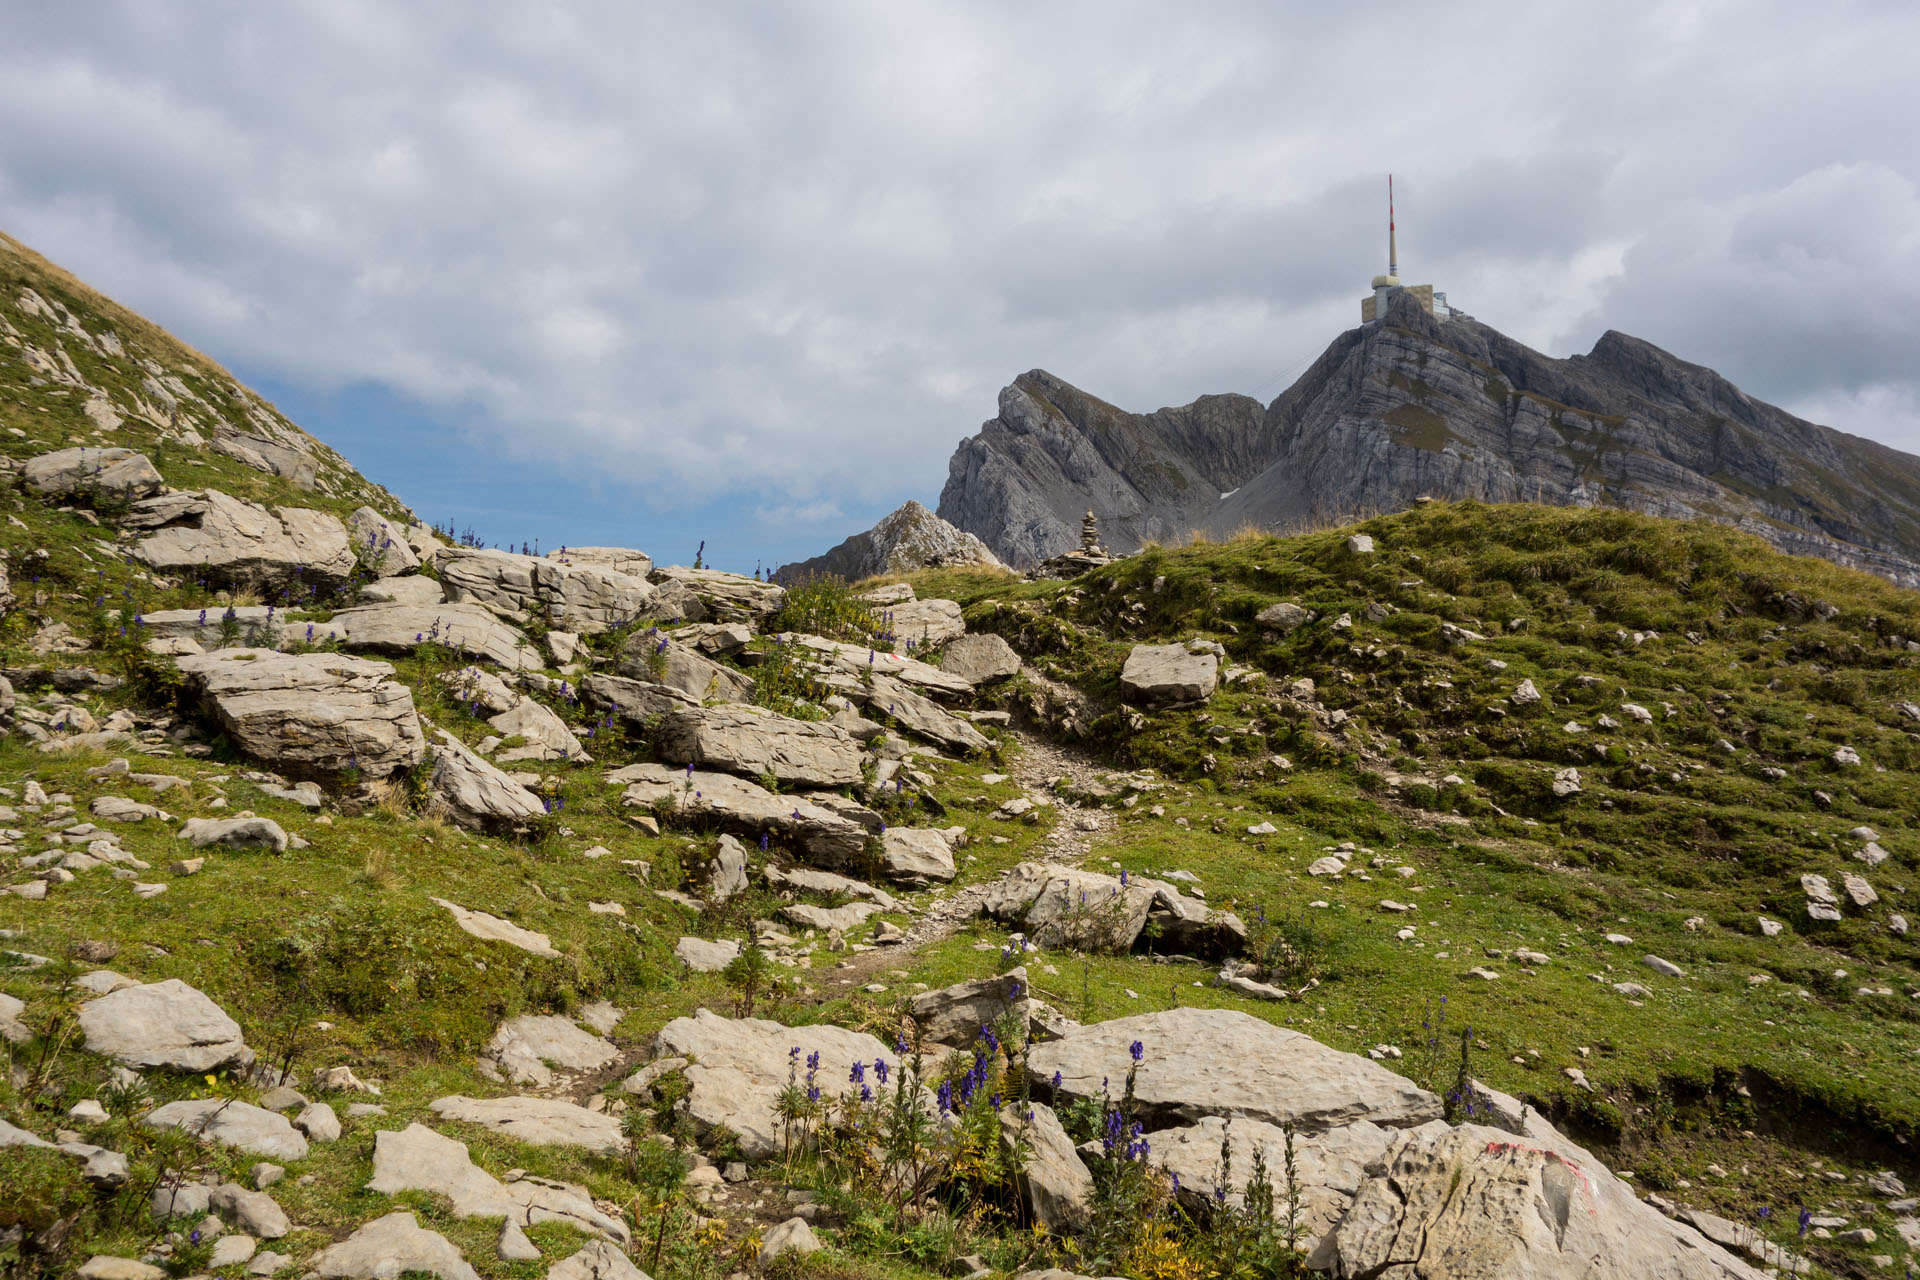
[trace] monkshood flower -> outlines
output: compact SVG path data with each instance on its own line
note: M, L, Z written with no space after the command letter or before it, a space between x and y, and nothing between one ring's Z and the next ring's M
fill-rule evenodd
M1144 1047L1143 1042L1136 1040L1129 1045L1129 1052L1133 1061L1137 1063L1143 1060L1144 1052Z
M882 1059L876 1059L874 1065L874 1072L879 1083L883 1086L888 1083L889 1069L888 1064Z
M852 1063L849 1078L851 1083L860 1083L864 1081L865 1073L865 1064L857 1060Z

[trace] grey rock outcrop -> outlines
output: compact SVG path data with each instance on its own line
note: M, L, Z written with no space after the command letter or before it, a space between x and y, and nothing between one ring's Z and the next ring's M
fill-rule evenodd
M572 1074L596 1071L619 1058L619 1051L607 1040L590 1034L570 1019L556 1015L521 1015L499 1026L486 1048L486 1055L511 1081L543 1088L553 1083L555 1068Z
M851 785L861 780L860 745L838 728L784 716L761 707L729 706L721 707L689 707L668 713L661 722L654 745L661 758L673 763L712 767L749 777L770 774L784 784L823 787Z
M477 604L438 604L429 605L379 604L337 611L327 626L340 637L343 648L407 654L430 642L455 651L467 660L483 658L509 670L541 668L545 663L517 630Z
M630 548L595 546L575 547L567 546L548 552L547 557L565 563L608 570L645 580L653 569L653 560L644 552Z
M478 830L526 823L540 819L546 811L541 799L444 731L439 732L429 784L428 808L461 825Z
M353 768L364 778L379 779L419 762L426 750L408 687L391 679L394 670L388 663L329 653L283 654L261 649L231 649L179 658L178 665L190 688L210 704L215 717L241 751L282 771L336 777Z
M607 1241L596 1241L552 1266L546 1274L546 1280L651 1280L646 1274L622 1252Z
M943 989L921 993L910 1001L908 1009L922 1035L933 1042L963 1047L971 1045L983 1027L994 1027L1005 1014L1026 1009L1028 985L1025 967L1017 967L1006 973L965 981Z
M468 1264L455 1246L439 1233L420 1227L412 1212L398 1211L365 1224L346 1239L323 1250L312 1259L313 1274L326 1280L383 1280L406 1274L428 1274L443 1280L478 1280L478 1273Z
M437 579L423 575L407 575L378 578L361 589L360 599L367 603L375 603L420 606L440 605L444 599L444 588Z
M361 506L348 517L346 526L353 552L363 568L378 575L387 576L410 573L420 567L420 559L406 539L406 525L402 522L391 521L370 507Z
M97 491L130 499L147 498L165 489L165 481L146 455L123 447L96 448L75 447L36 456L25 463L21 476L29 489L42 495L59 496Z
M177 834L178 838L188 841L192 847L201 848L216 844L236 848L264 848L276 853L284 853L289 845L289 836L279 824L269 819L254 817L221 819L205 818L188 819Z
M866 690L866 705L870 712L884 713L915 735L948 749L962 753L988 750L991 742L969 722L950 713L891 675L874 674Z
M158 572L196 575L242 588L265 590L303 582L331 587L345 582L357 567L344 525L331 514L305 508L283 507L270 510L212 489L198 494L169 494L135 503L126 523L136 528L155 527L156 531L133 545L133 555Z
M195 1099L170 1102L149 1112L142 1121L151 1128L178 1128L195 1136L276 1160L300 1160L308 1154L308 1142L283 1115L235 1099Z
M496 758L503 762L526 760L591 762L591 758L563 720L544 705L528 697L509 709L489 718L488 724L503 737L523 739L522 744L499 751Z
M622 676L671 688L693 701L749 702L754 690L753 681L738 670L716 663L667 634L651 631L635 633L623 648L616 668Z
M901 602L879 609L887 632L894 640L894 648L903 652L937 648L966 633L961 608L957 602L940 599L917 599Z
M596 633L645 617L656 588L644 579L589 564L495 550L449 547L439 552L435 562L450 602L474 601L524 617L539 617L558 628L577 633Z
M1337 1277L1377 1275L1392 1267L1417 1275L1455 1270L1460 1259L1472 1258L1472 1276L1498 1280L1758 1280L1760 1273L1689 1227L1636 1200L1631 1189L1591 1155L1552 1133L1530 1133L1524 1142L1501 1130L1470 1124L1456 1128L1435 1122L1395 1135L1355 1195L1351 1208L1314 1250L1308 1265Z
M1023 1111L1009 1107L1001 1116L1003 1141L1010 1145L1023 1142L1027 1154L1016 1181L1036 1224L1053 1234L1064 1235L1084 1228L1091 1219L1090 1200L1094 1190L1093 1178L1052 1108L1035 1101Z
M1062 1038L1033 1046L1028 1067L1036 1085L1046 1086L1057 1070L1063 1079L1058 1091L1075 1098L1100 1096L1103 1081L1122 1081L1133 1064L1128 1047L1137 1040L1144 1046L1136 1077L1136 1099L1150 1129L1197 1123L1208 1116L1246 1117L1275 1125L1294 1123L1300 1132L1318 1132L1363 1120L1386 1127L1407 1127L1440 1118L1441 1099L1372 1061L1331 1049L1300 1033L1280 1028L1238 1011L1183 1008L1128 1017L1069 1030Z
M1082 511L1094 509L1113 549L1128 554L1149 540L1179 543L1196 527L1221 536L1247 525L1282 529L1345 512L1403 509L1421 497L1624 507L1662 516L1710 518L1737 525L1790 553L1821 556L1916 586L1920 577L1920 458L1802 420L1745 394L1718 375L1616 331L1604 334L1587 355L1550 359L1461 314L1441 322L1397 298L1384 321L1342 333L1297 381L1268 406L1241 395L1206 396L1189 405L1142 415L1123 412L1039 370L1022 375L1000 394L999 414L956 448L939 506L941 517L979 536L1011 565L1026 568L1075 546Z
M941 656L940 669L956 674L975 686L1017 674L1021 665L1018 653L1000 636L989 633L962 635L949 642Z
M137 1069L159 1068L188 1072L202 1072L253 1060L238 1024L206 995L177 978L156 983L123 988L82 1005L77 1016L88 1050L106 1055Z
M762 582L746 576L717 570L667 566L655 568L649 576L650 581L663 587L673 583L685 588L698 598L716 620L758 622L771 618L784 606L786 590L777 584Z
M691 1016L672 1020L659 1032L655 1055L686 1058L687 1113L699 1132L723 1125L738 1136L742 1152L750 1159L765 1159L783 1149L777 1097L788 1081L791 1049L798 1048L802 1058L816 1050L821 1056L816 1080L826 1100L849 1089L850 1066L857 1061L870 1065L878 1058L897 1065L899 1056L872 1035L829 1025L787 1026L764 1019L728 1019L701 1008Z
M919 887L952 881L957 871L951 848L945 835L934 829L889 827L880 836L879 866L886 878L896 883Z
M782 583L799 583L818 576L833 575L851 582L874 576L910 573L918 569L972 566L998 570L1005 567L982 540L955 527L912 499L865 532L853 535L823 555L784 566L773 576Z
M853 864L864 856L868 834L862 825L802 798L772 793L754 783L731 775L643 763L608 772L607 782L625 784L623 804L644 809L658 808L683 815L706 818L732 833L757 839L762 830L782 833L795 841L814 865L830 868Z
M1193 653L1181 644L1167 645L1134 645L1125 661L1121 676L1121 688L1124 697L1146 706L1170 706L1189 705L1205 701L1216 690L1218 675L1218 658L1211 652Z
M1275 1220L1284 1222L1287 1209L1286 1135L1280 1127L1257 1119L1210 1116L1193 1125L1157 1131L1149 1136L1154 1164L1179 1177L1180 1196L1190 1210L1205 1215L1222 1203L1235 1209L1243 1205L1246 1182L1258 1154L1264 1161L1274 1184ZM1302 1240L1310 1248L1342 1218L1367 1176L1367 1166L1380 1158L1398 1132L1363 1119L1318 1132L1295 1133L1294 1150ZM1223 1141L1230 1141L1232 1176L1223 1188L1219 1181Z
M485 1099L456 1096L439 1098L430 1104L431 1110L446 1119L480 1126L515 1140L539 1145L580 1147L600 1155L616 1155L626 1147L618 1115L596 1112L563 1100L522 1096Z

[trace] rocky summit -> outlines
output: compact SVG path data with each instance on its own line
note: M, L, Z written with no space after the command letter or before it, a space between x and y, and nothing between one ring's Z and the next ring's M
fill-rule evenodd
M1920 594L1853 568L1783 554L1742 529L1569 503L1437 502L1298 534L1140 547L1219 516L1222 491L1279 493L1270 413L1369 449L1414 492L1485 450L1475 394L1543 459L1571 440L1642 442L1583 454L1596 484L1681 483L1658 439L1680 399L1722 416L1720 486L1754 474L1774 412L1621 339L1579 362L1533 362L1462 319L1351 334L1275 411L1227 397L1137 420L1031 374L1002 406L1036 450L1010 472L989 448L970 480L1009 496L986 538L1007 559L1051 562L1029 579L915 504L779 583L608 545L533 556L431 528L212 364L8 240L0 252L0 1042L0 1272L26 1277L544 1277L548 1280L1075 1279L1697 1280L1900 1274L1920 1264L1920 937ZM1784 477L1714 515L1864 549ZM1074 485L1113 461L1142 502L1090 514ZM1405 440L1332 410L1349 383ZM1841 486L1853 474L1810 427L1804 456ZM1631 367L1641 406L1608 415ZM1332 458L1312 482L1345 501Z
M1422 498L1617 507L1670 517L1715 519L1752 532L1789 553L1818 556L1920 586L1920 458L1796 418L1745 394L1717 374L1628 335L1608 331L1585 356L1551 359L1462 314L1438 321L1407 298L1398 298L1384 319L1341 334L1297 381L1267 406L1240 395L1215 395L1148 414L1128 413L1037 369L1001 391L998 415L956 448L939 502L939 516L979 538L1007 563L1026 569L1074 547L1083 510L1093 510L1115 551L1130 552L1149 542L1183 544L1197 532L1221 537L1246 527L1275 531L1404 508Z

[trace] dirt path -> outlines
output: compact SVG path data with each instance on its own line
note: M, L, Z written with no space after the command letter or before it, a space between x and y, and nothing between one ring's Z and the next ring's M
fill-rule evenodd
M1053 782L1062 778L1085 785L1107 769L1080 752L1015 728L1008 731L1020 747L1008 771L1029 798L1050 805L1056 813L1053 825L1034 852L1038 860L1076 866L1089 854L1095 840L1115 825L1116 817L1110 809L1078 806L1053 793ZM917 950L953 935L978 914L980 904L993 880L972 884L941 898L929 900L900 943L849 954L832 968L815 971L817 991L806 1003L819 1003L844 995L846 991L891 976L887 971L900 969Z

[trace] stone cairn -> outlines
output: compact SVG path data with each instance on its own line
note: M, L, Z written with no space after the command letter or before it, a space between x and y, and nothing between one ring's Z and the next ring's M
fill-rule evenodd
M1083 519L1080 546L1044 562L1036 568L1032 576L1036 578L1071 578L1112 562L1115 557L1100 543L1098 521L1093 511L1089 509Z

